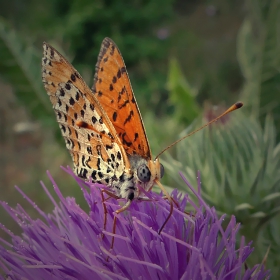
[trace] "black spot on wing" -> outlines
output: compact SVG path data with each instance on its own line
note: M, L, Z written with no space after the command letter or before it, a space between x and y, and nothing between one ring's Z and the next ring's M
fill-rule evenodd
M130 147L132 144L130 141L125 139L126 135L126 133L124 132L121 137L122 137L122 143L127 146Z
M130 122L132 117L134 114L133 110L131 110L129 114L124 123L124 125L129 122Z
M105 148L107 151L113 148L113 146L112 145L108 145L108 143L105 147ZM109 158L108 160L110 160Z
M129 100L126 100L123 104L119 105L119 109L121 109L126 106L129 102Z
M75 103L75 101L72 96L71 98L70 96L69 103L72 107Z
M93 170L91 176L94 181L98 180L97 179L96 177L97 171L95 170Z
M88 171L84 168L81 168L78 174L78 176L84 179L87 179L87 175Z
M60 127L64 134L66 131L66 130L65 126L61 124Z
M97 121L97 118L94 116L92 116L92 121L94 125Z
M111 46L110 55L113 56L115 49L115 45L113 45Z
M118 160L121 160L122 156L121 158L121 154L119 150L117 153L117 156Z
M91 146L87 146L87 151L91 156L92 154L92 150Z
M123 66L121 69L121 73L123 74L126 73L126 67Z
M65 88L68 90L72 89L71 88L71 86L69 82L68 81L65 85Z
M77 90L75 98L77 102L79 100L80 96L78 91Z
M116 110L113 114L113 121L115 122L117 118L117 114Z
M74 83L76 81L76 77L75 74L71 74L71 79Z
M65 92L63 88L60 88L60 96L63 96L61 97L65 96Z
M136 141L137 140L139 136L137 132L136 132L134 137L134 141Z
M117 73L117 78L119 79L121 76L121 70L119 69Z

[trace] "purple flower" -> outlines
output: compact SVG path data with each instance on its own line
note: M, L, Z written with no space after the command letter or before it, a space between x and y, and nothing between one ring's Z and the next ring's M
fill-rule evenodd
M236 236L239 226L232 215L228 226L222 225L225 216L218 218L214 208L210 208L203 200L200 194L200 186L197 193L182 175L182 178L199 201L197 206L187 195L183 196L176 190L172 191L172 196L178 203L179 209L175 205L173 215L159 236L158 231L169 213L170 205L162 196L155 193L146 193L151 201L134 201L127 212L118 214L113 213L119 206L120 201L111 198L105 201L108 211L106 229L104 231L104 212L100 190L103 186L84 182L69 171L81 188L86 201L90 208L89 213L82 210L75 202L74 198L64 198L54 180L49 176L60 201L58 205L42 183L42 187L54 205L53 213L47 214L42 211L19 189L18 190L40 213L42 219L33 220L19 204L16 208L12 208L2 201L2 205L15 221L19 224L23 231L22 236L16 236L1 224L1 228L11 236L12 242L1 240L3 244L0 248L0 266L8 279L124 279L267 279L271 276L260 264L246 270L244 263L252 251L251 244L245 245L244 238L241 238L240 247L236 246ZM116 232L114 246L111 250L113 215L117 216ZM193 213L184 213L187 204L192 205Z

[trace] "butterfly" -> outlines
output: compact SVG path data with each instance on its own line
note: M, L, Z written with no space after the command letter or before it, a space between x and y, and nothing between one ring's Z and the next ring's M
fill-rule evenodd
M150 191L155 183L159 183L164 173L164 168L158 158L152 160L151 151L140 112L134 95L123 58L116 44L109 38L105 38L102 43L96 66L93 86L90 90L76 69L54 48L47 43L43 43L42 74L43 84L50 98L58 122L67 147L73 160L75 173L80 177L98 183L105 184L116 197L126 199L127 203L116 212L121 212L128 208L132 201L142 196L141 190Z
M120 213L128 208L133 200L142 198L144 190L150 192L155 183L159 186L170 202L170 212L159 231L159 234L172 214L174 202L168 193L160 183L164 173L164 168L159 159L159 155L180 141L217 120L226 114L243 106L239 101L218 117L191 133L178 140L160 152L157 157L153 159L142 119L131 85L123 58L116 44L109 38L105 38L102 43L96 66L93 85L90 90L76 69L54 48L47 43L43 43L42 74L43 83L52 104L63 136L67 147L71 155L74 165L74 171L79 177L108 186L109 191L104 191L112 197L126 199L127 203L115 212Z

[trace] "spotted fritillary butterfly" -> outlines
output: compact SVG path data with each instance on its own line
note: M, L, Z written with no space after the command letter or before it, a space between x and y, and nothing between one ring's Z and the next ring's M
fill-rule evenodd
M128 208L132 201L142 197L141 190L150 191L154 184L158 184L171 203L170 213L160 230L160 232L170 217L173 209L173 201L159 181L163 177L164 169L158 158L162 153L180 141L217 120L223 116L243 106L239 101L218 117L186 136L178 140L166 148L153 160L141 115L134 96L126 68L121 54L115 43L110 38L104 38L99 55L92 90L88 87L78 72L60 53L47 43L43 43L42 77L45 88L49 96L68 149L72 157L75 173L80 177L99 183L107 185L110 190L109 194L118 198L125 198L127 202L117 213L121 212Z
M128 201L124 209L128 207L132 200L139 198L141 194L139 186L148 192L163 175L163 168L158 159L152 161L150 148L139 109L136 102L123 58L116 44L110 38L104 38L99 55L92 90L88 87L78 72L60 53L47 43L43 43L42 76L44 86L50 98L59 125L74 164L74 170L77 175L85 179L91 179L95 182L107 185L117 197L124 198Z

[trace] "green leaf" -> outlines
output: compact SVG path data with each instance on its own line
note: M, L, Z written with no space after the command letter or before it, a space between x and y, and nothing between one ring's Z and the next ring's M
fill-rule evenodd
M240 204L235 207L235 211L239 211L247 209L251 209L255 208L251 205L247 203L244 203Z
M272 200L277 199L280 197L280 192L276 192L278 193L274 193L270 194L263 198L263 200L264 202Z
M200 108L197 103L195 99L197 93L195 89L191 88L189 84L186 79L182 73L178 63L176 59L171 59L170 61L167 87L168 87L170 94L170 103L175 106L174 115L177 120L184 123L189 123L195 119L198 115L200 111Z
M252 218L258 218L258 219L267 217L267 214L263 212L259 211L261 212L257 212L251 215Z

